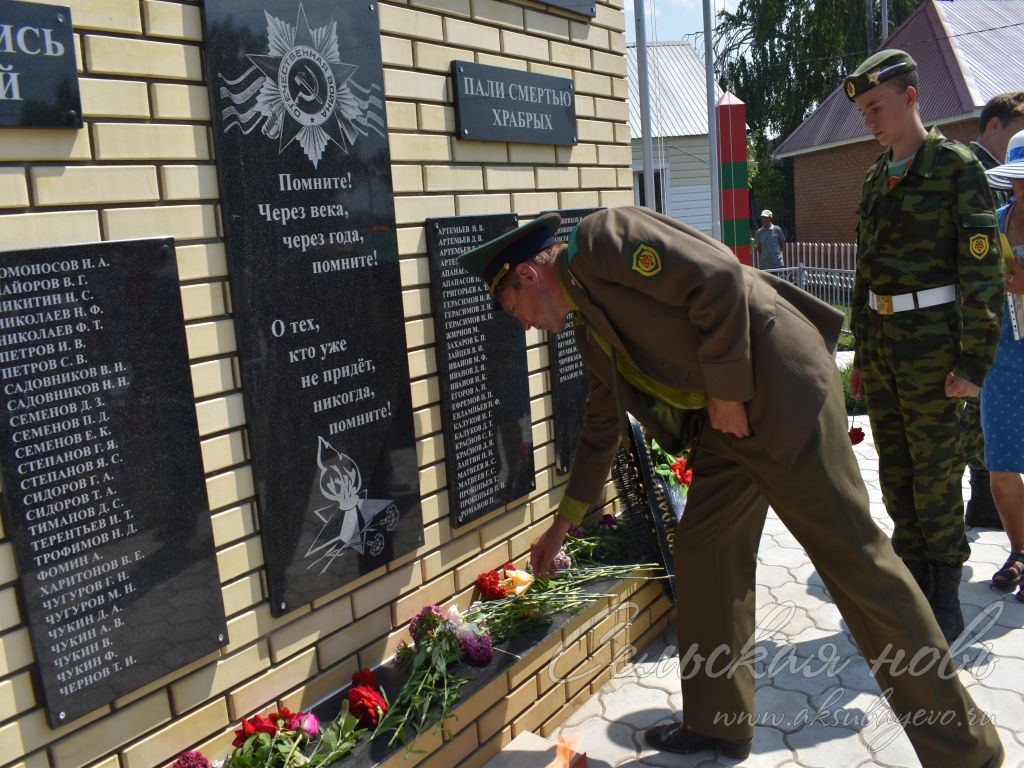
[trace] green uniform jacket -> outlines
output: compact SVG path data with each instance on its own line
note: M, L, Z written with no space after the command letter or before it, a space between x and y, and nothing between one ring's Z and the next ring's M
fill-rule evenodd
M855 368L866 366L870 352L865 343L871 310L868 305L868 289L880 295L894 295L952 284L959 286L961 316L960 357L954 373L980 386L995 357L1003 300L1003 270L991 193L981 165L966 146L946 139L935 128L931 129L902 180L892 189L887 188L888 149L867 172L859 209L858 256L852 303L851 325L855 338Z
M685 225L644 208L623 207L597 212L580 222L571 259L563 255L558 264L562 282L585 321L576 326L576 342L589 370L590 388L582 431L565 495L587 503L597 502L619 441L619 425L613 386L611 359L591 337L591 327L643 374L670 387L719 399L745 402L754 438L763 440L778 460L781 470L789 467L809 437L836 373L833 353L843 319L839 312L789 283L739 263L735 255L722 244ZM679 448L679 435L666 434L634 389L620 379L623 404L667 449Z

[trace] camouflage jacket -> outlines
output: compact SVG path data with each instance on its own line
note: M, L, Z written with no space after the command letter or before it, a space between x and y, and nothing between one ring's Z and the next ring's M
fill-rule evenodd
M976 141L972 141L968 146L986 171L1001 165L1000 161L992 155L990 151L983 145ZM1003 207L1009 203L1010 194L1008 190L998 189L990 186L993 197L994 207L997 209Z
M981 165L965 145L949 140L933 128L928 134L902 180L891 189L887 186L887 166L890 150L886 150L867 172L859 209L858 252L850 322L855 338L855 368L865 365L871 352L866 343L871 311L868 306L868 289L880 295L896 295L955 283L959 288L961 317L960 358L953 373L980 385L993 361L998 340L1003 302L1003 269L991 192Z

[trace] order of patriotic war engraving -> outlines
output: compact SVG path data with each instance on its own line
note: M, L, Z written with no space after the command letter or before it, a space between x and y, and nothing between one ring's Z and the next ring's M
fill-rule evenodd
M50 723L59 726L190 662L223 644L226 636L198 438L172 240L151 240L89 245L0 254L0 460L3 469L5 510L21 577L19 587L34 645Z
M321 0L211 0L204 4L209 80L233 306L271 606L275 616L288 612L417 547L423 536L388 145L378 18L375 4Z
M266 13L268 54L248 53L252 66L233 81L222 72L217 76L224 84L217 90L221 99L229 103L222 111L225 132L235 127L247 135L258 126L268 139L277 139L280 153L296 140L315 169L331 141L343 152L369 131L385 136L382 90L378 82L365 87L352 77L360 67L342 61L337 39L337 22L333 20L321 27L311 28L300 2L295 26Z

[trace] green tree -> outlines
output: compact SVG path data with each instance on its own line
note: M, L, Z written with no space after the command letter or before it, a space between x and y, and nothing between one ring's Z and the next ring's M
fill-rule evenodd
M771 147L795 129L867 54L868 46L866 6L863 0L742 0L734 13L722 11L715 31L718 78L723 87L735 94L746 103L751 165L751 190L756 207L768 207L790 217L793 209L792 163L771 161ZM889 0L890 28L898 26L917 6L916 0ZM880 11L877 7L873 18L880 19Z

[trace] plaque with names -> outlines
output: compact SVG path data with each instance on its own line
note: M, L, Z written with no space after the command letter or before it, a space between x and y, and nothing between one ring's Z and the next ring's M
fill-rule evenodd
M416 548L423 539L384 94L377 4L334 0L210 0L204 4L207 69L235 323L272 613L289 612Z
M460 526L521 497L535 488L535 471L527 369L525 335L517 320L497 309L480 280L464 270L456 259L462 253L518 226L515 214L442 218L426 220L437 350L452 526Z
M497 141L557 145L575 145L577 141L574 82L570 79L464 61L452 60L451 67L458 140Z
M170 238L102 243L0 253L0 461L4 482L5 512L20 574L19 583L51 727L57 727L180 668L228 642L204 478L173 242Z
M588 390L587 374L583 360L575 344L573 329L570 325L558 334L548 334L549 361L551 372L551 383L555 429L556 465L557 474L569 473L572 458L582 426ZM555 210L563 219L555 236L562 242L567 242L570 234L582 219L603 208Z
M0 0L0 127L82 128L83 123L71 15L69 7L9 0Z

